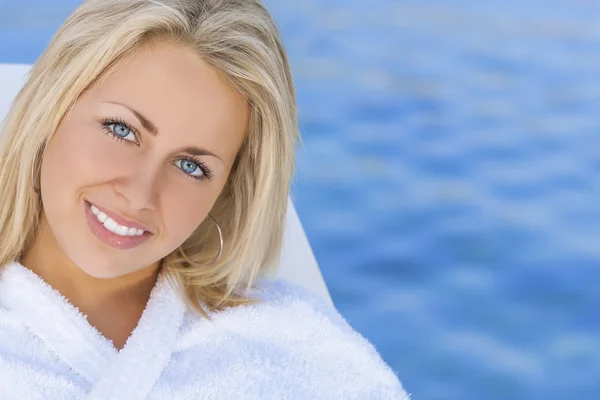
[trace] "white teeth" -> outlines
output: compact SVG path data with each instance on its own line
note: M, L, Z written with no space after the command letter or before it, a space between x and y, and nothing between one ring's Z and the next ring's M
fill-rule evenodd
M98 215L97 213L97 217L100 222L104 223L108 217L107 216L105 213L101 212Z
M141 236L144 232L143 230L131 227L124 226L119 224L115 221L102 212L96 207L94 205L90 205L91 211L104 226L109 231L121 236Z
M124 236L128 234L129 228L126 227L121 225L118 225L114 232L115 233L119 235Z
M106 229L114 233L116 233L116 229L120 225L110 218L108 218L103 224Z

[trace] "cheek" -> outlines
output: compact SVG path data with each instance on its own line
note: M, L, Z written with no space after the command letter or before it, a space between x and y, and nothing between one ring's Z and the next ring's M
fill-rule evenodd
M217 191L214 193L205 188L201 187L191 193L189 189L185 192L175 191L164 194L161 205L164 224L169 238L178 245L187 239L201 223L210 211L218 195Z
M49 144L44 156L42 179L44 184L50 184L53 188L66 187L78 188L96 183L104 177L110 176L113 172L120 169L124 159L128 160L124 145L119 146L104 133L98 124L84 124L68 123L59 128Z

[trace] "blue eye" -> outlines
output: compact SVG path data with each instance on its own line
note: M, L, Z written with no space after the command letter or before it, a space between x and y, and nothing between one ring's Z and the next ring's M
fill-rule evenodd
M130 128L123 124L119 123L114 123L116 124L111 124L111 127L114 133L118 136L123 138L129 135L131 132Z
M212 172L204 163L196 161L189 159L180 159L175 162L176 166L185 173L186 176L196 180L201 181L212 177Z
M127 124L123 121L117 118L112 118L110 119L104 119L102 122L103 129L105 130L108 135L118 141L124 140L128 144L137 144L137 138L134 130Z
M191 174L198 168L197 164L195 162L188 160L182 160L181 166L182 170L183 170L188 173Z

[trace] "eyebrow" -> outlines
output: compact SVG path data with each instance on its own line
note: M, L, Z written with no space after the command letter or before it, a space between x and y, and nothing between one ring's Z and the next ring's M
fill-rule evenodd
M112 101L108 101L108 103L118 105L123 107L127 109L135 115L145 129L151 133L154 136L158 135L158 130L156 126L147 118L137 111L131 107L122 103Z
M111 101L107 101L107 103L118 105L127 109L134 114L144 128L154 136L158 136L158 129L155 124L143 115L131 107L125 104L119 102ZM200 156L206 156L204 155L212 156L224 162L219 156L203 148L193 147L187 147L181 150L191 155Z

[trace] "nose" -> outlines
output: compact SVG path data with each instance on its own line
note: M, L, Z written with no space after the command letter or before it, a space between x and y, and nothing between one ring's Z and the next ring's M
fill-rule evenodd
M125 207L132 210L155 209L156 207L160 182L160 172L158 168L152 168L147 165L129 171L119 179L114 182L114 189L125 203Z

